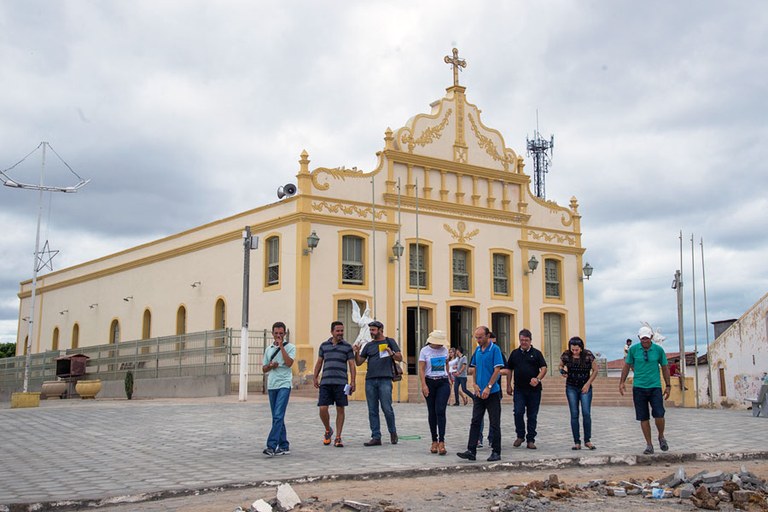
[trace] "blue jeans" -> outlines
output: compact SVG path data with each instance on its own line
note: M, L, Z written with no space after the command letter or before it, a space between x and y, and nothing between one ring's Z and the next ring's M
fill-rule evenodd
M460 400L459 389L461 389L466 395L474 400L475 396L472 392L468 390L467 385L467 376L462 377L456 376L454 379L454 394L455 404L459 404Z
M566 395L570 411L570 419L572 434L573 434L574 444L581 444L580 438L579 417L579 404L581 407L581 412L583 420L584 442L587 443L591 441L591 419L592 385L587 393L583 393L581 388L570 385L566 385Z
M426 398L426 402L428 410L428 419L432 441L435 442L444 442L445 438L446 420L446 410L451 391L451 386L448 378L432 379L427 377L425 380L430 394Z
M517 438L524 439L528 442L534 442L536 434L537 418L541 400L541 386L537 386L537 390L519 390L516 386L513 393L514 415ZM527 416L527 434L526 431L526 414Z
M267 441L267 448L274 449L280 448L285 450L289 450L289 443L287 439L287 433L284 419L291 391L291 388L268 389L268 393L272 418L272 426Z
M381 439L381 435L379 409L379 404L384 414L388 430L390 434L396 433L395 417L392 405L392 382L391 378L371 378L366 380L365 388L368 410L369 423L371 430L371 437L374 439Z

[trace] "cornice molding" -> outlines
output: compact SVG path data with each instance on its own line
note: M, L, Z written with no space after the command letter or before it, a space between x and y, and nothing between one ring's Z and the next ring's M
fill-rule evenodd
M569 254L580 255L585 253L586 249L579 247L571 247L545 243L519 240L517 245L521 248L530 249L545 252L550 252L564 254Z

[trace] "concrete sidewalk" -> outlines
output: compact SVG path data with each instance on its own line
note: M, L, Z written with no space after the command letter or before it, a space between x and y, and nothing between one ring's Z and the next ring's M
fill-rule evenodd
M358 478L371 474L476 469L484 465L490 449L479 450L477 463L461 461L455 454L466 449L471 406L449 407L446 443L449 453L443 457L429 453L430 438L425 404L395 404L400 444L392 446L385 434L383 447L362 447L370 435L365 402L353 402L347 410L343 449L321 444L323 430L314 399L294 397L288 406L287 425L292 455L268 458L261 454L271 423L269 407L263 395L252 395L242 404L233 396L203 399L103 400L43 401L38 409L0 409L0 420L5 440L0 453L0 504L54 503L68 500L87 501L130 495L173 493L318 477ZM578 464L636 464L649 458L640 454L645 445L632 408L593 407L593 440L598 450L572 451L568 409L562 406L541 406L536 450L511 447L515 437L511 405L502 409L502 460L494 469L513 467L554 467ZM671 460L768 458L765 434L768 424L746 411L722 410L668 409L666 434L671 452L649 456Z

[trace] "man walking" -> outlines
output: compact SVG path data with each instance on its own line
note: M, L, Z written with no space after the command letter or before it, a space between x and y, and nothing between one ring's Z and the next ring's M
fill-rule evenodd
M476 461L476 452L478 445L478 441L482 435L481 423L487 410L489 417L489 430L492 451L487 460L491 462L500 461L501 443L500 418L501 414L501 388L499 383L501 371L504 363L499 347L491 342L489 337L490 331L486 326L479 326L473 333L478 346L474 353L470 367L469 372L475 376L473 408L467 450L456 454L459 458Z
M398 444L398 436L395 423L395 416L392 404L392 391L393 365L402 361L402 355L398 345L394 339L384 336L384 326L382 322L375 320L368 324L372 341L364 345L362 350L358 344L353 347L357 366L361 366L364 362L368 361L365 386L369 423L371 430L371 439L363 443L365 447L382 445L381 434L379 408L383 411L392 444Z
M537 417L541 401L542 386L541 381L547 373L547 364L542 352L531 346L532 336L530 330L523 328L519 334L519 347L511 352L507 362L507 393L513 396L515 425L517 437L513 443L513 447L519 447L526 440L528 449L536 449L535 440L536 435ZM514 377L514 392L511 384ZM527 430L526 427L526 414L527 416Z
M662 451L666 451L670 448L664 436L665 424L665 410L663 402L670 397L670 374L665 351L657 344L653 343L654 332L650 327L642 326L639 331L640 345L632 345L624 362L619 387L620 394L625 395L625 383L630 369L634 370L634 375L632 393L636 416L636 420L640 421L642 432L646 442L646 447L642 454L650 454L654 453L651 435L650 416L653 416L658 433L659 446ZM664 378L665 388L662 394L659 367Z
M331 337L319 346L318 358L314 368L313 377L314 386L319 389L318 404L320 418L325 428L323 440L324 445L329 446L334 432L330 425L329 405L336 404L336 437L333 442L335 447L343 448L343 443L341 438L345 417L345 408L348 404L348 398L355 390L356 369L353 360L355 356L351 345L344 340L344 324L339 321L333 321L331 325ZM322 378L319 376L322 370Z
M292 367L295 355L295 346L284 340L286 332L286 327L284 323L278 321L273 324L272 329L273 343L264 351L262 372L267 375L267 387L272 419L272 426L267 439L267 445L263 452L268 457L290 454L289 443L287 439L287 433L284 419L292 387Z

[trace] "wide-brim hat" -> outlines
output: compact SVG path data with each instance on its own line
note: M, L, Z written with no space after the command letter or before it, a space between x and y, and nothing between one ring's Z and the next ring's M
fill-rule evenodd
M448 342L447 337L445 332L440 330L433 330L429 335L427 341L428 344L432 344L444 346L448 347Z

